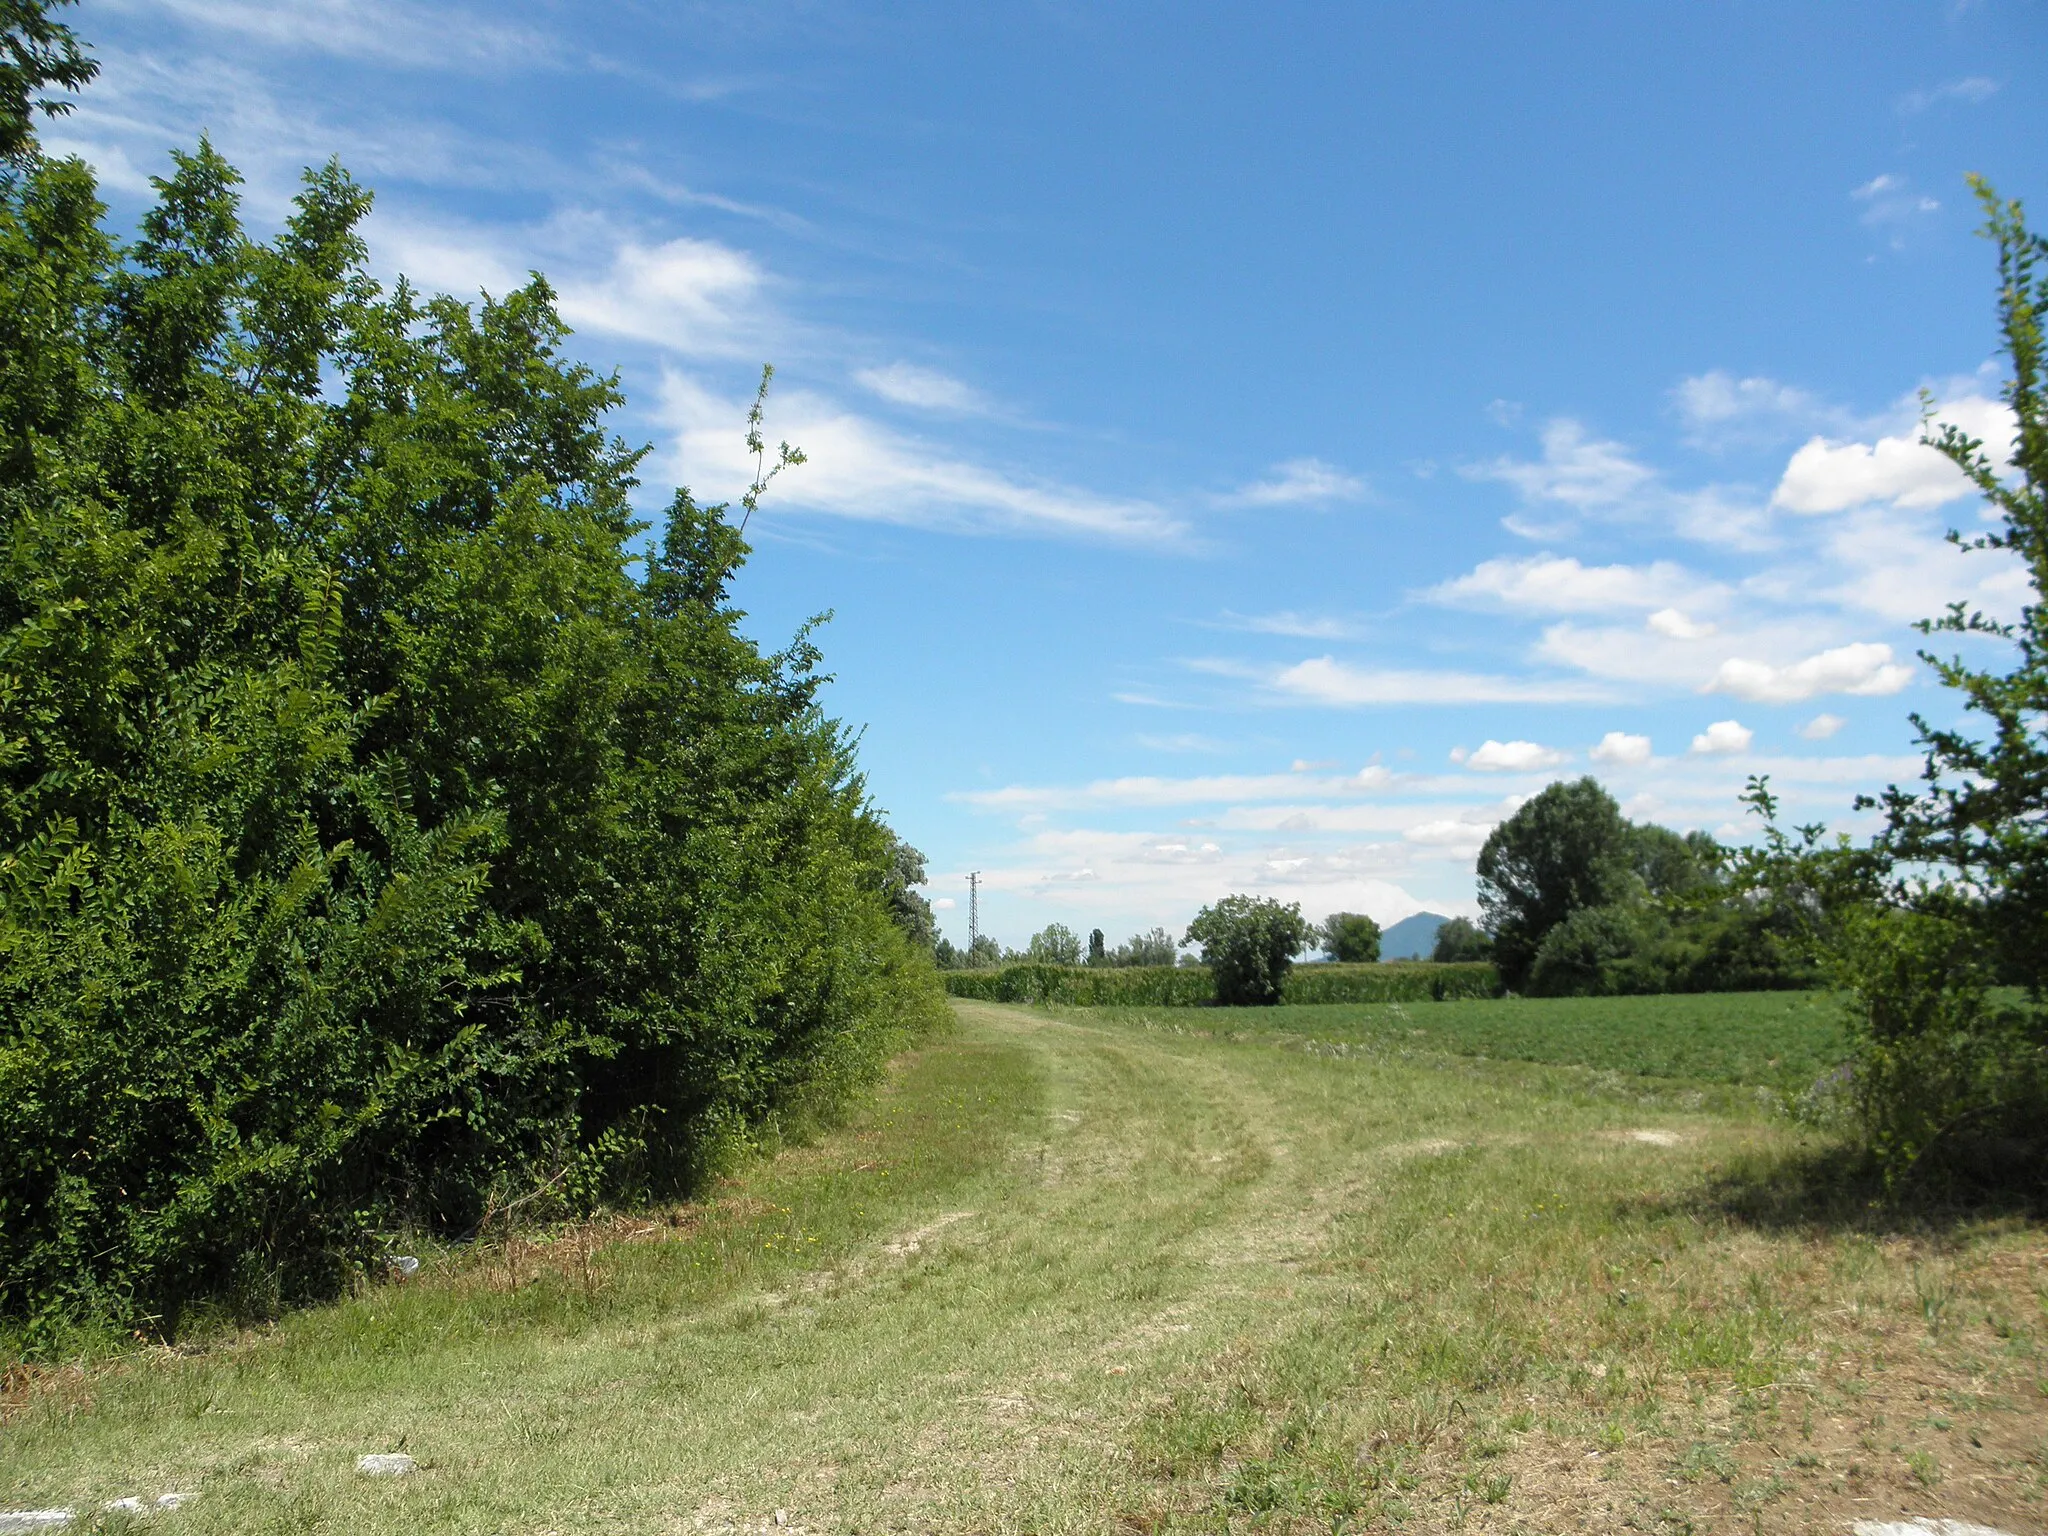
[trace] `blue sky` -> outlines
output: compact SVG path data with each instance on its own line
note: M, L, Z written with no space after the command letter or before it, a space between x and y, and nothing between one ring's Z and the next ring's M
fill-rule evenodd
M858 728L873 795L930 861L943 926L965 942L965 871L984 872L983 928L1014 946L1051 920L1121 938L1239 889L1380 917L1473 910L1472 860L1489 827L1555 776L1596 772L1636 816L1740 836L1743 780L1768 771L1796 816L1854 828L1854 793L1915 774L1908 712L1950 718L1909 623L1957 598L2010 612L2026 591L2014 569L1938 542L1979 515L1952 472L1916 444L1917 391L2001 443L1991 258L1962 178L1981 171L2009 196L2047 198L2048 12L2033 3L1248 5L404 4L389 0L87 0L68 14L103 62L102 80L46 140L99 166L118 219L131 220L170 149L206 132L246 172L251 221L274 223L304 165L336 155L379 194L368 231L377 269L462 295L549 274L586 360L624 373L626 437L651 443L646 507L680 481L715 499L743 487L742 415L760 361L779 368L769 427L811 455L774 487L737 597L769 644L823 609L833 711Z

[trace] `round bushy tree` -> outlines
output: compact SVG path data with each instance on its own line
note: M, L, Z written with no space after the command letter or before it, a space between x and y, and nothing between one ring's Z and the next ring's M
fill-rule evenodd
M1609 906L1630 898L1639 887L1632 867L1634 848L1630 827L1611 795L1589 775L1574 782L1555 782L1523 805L1488 836L1477 863L1478 894L1503 980L1510 989L1521 990L1545 936L1563 919L1580 908Z
M1380 958L1382 934L1378 923L1367 915L1339 911L1330 915L1318 931L1317 935L1324 953L1332 960L1341 963L1374 963Z
M1184 942L1201 945L1202 960L1214 973L1218 1001L1226 1005L1274 1005L1281 1000L1281 989L1294 957L1310 944L1315 931L1301 915L1299 904L1234 894L1201 910L1188 928Z

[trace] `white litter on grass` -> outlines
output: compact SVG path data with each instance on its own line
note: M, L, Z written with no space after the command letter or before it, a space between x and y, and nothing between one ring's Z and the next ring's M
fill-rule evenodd
M52 1509L6 1512L0 1512L0 1536L62 1528L70 1524L74 1517L73 1511L66 1509Z
M393 1256L387 1261L391 1270L402 1278L407 1278L417 1273L420 1267L420 1260L415 1256Z
M197 1497L195 1493L174 1491L161 1494L155 1501L156 1507L163 1510L175 1509Z
M364 1475L374 1477L401 1477L409 1475L418 1469L415 1458L403 1453L377 1453L360 1456L356 1464L357 1471Z
M1915 1517L1899 1521L1856 1521L1852 1528L1854 1536L2010 1536L2006 1531L1972 1522L1937 1518Z
M1663 1147L1674 1147L1682 1144L1684 1138L1678 1134L1670 1131L1649 1129L1637 1129L1626 1133L1627 1139L1638 1143Z

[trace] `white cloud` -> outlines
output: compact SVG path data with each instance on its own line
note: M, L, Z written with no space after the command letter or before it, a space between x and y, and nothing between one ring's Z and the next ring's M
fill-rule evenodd
M944 373L905 362L898 362L883 367L858 370L854 376L856 381L876 395L893 403L940 414L961 415L987 415L992 410L985 397L971 386Z
M652 247L628 241L619 246L608 271L596 276L567 275L557 281L562 316L575 327L630 337L670 351L696 356L752 357L768 324L756 305L764 278L751 257L715 242L680 237Z
M1890 243L1896 249L1904 246L1903 232L1908 226L1938 211L1941 206L1937 200L1913 191L1907 179L1898 175L1884 172L1850 192L1851 200L1865 204L1859 221L1869 228L1892 231Z
M1590 755L1594 761L1619 766L1637 766L1648 762L1652 754L1652 741L1648 736L1611 731L1605 734L1597 745L1591 749Z
M180 19L267 45L434 70L473 68L547 68L563 59L562 41L530 29L504 25L484 11L390 3L386 0L151 0L150 9L169 11ZM118 9L140 10L131 0Z
M1569 754L1525 740L1501 741L1490 739L1468 754L1462 749L1453 749L1452 758L1472 771L1485 772L1533 772L1553 767L1569 760Z
M1579 682L1533 678L1515 678L1443 671L1359 668L1327 656L1305 660L1276 673L1269 682L1277 693L1300 702L1339 707L1397 704L1459 704L1521 702L1551 703L1598 702L1608 697L1605 690Z
M1731 755L1746 752L1752 743L1754 732L1733 720L1711 723L1704 732L1694 736L1690 749L1694 755Z
M1566 417L1549 421L1542 433L1543 458L1539 463L1503 457L1462 471L1470 478L1498 480L1510 484L1532 501L1557 503L1579 510L1610 510L1628 502L1656 480L1654 472L1632 458L1620 444L1590 437L1581 424Z
M1803 701L1828 692L1875 697L1897 693L1912 680L1912 668L1894 662L1891 647L1882 643L1862 642L1836 647L1783 667L1737 657L1725 660L1702 691L1726 693L1753 702L1782 703Z
M1424 596L1442 603L1498 606L1526 611L1556 613L1603 613L1634 608L1660 608L1681 600L1713 600L1719 589L1698 580L1674 562L1658 561L1646 566L1621 565L1585 566L1575 558L1544 554L1519 559L1503 557L1484 561L1471 572L1430 589Z
M1362 631L1354 622L1332 616L1307 615L1287 610L1267 615L1240 615L1226 611L1220 621L1221 627L1249 632L1305 639L1336 640L1356 638Z
M1718 626L1711 623L1694 621L1676 608L1665 608L1649 615L1645 622L1649 630L1667 638L1682 641L1695 641L1711 637L1718 632Z
M1829 520L1821 548L1837 579L1817 588L1811 564L1769 574L1758 588L1776 592L1781 600L1820 596L1844 608L1862 610L1899 623L1911 623L1941 612L1956 600L2003 619L2015 619L2033 591L2029 574L2019 557L2004 551L1960 551L1945 539L1945 518L1870 506L1842 514Z
M930 904L935 911L946 911L954 909L956 905L954 898L946 897L933 899Z
M1886 436L1873 444L1834 441L1815 435L1794 453L1771 500L1773 507L1805 515L1832 513L1875 502L1886 502L1901 508L1933 508L1969 495L1973 488L1954 465L1913 436Z
M1815 741L1826 740L1836 735L1847 722L1843 716L1824 712L1817 715L1800 727L1798 733L1802 738Z
M1052 534L1123 543L1173 546L1189 543L1187 525L1153 503L1029 480L948 455L943 448L904 437L814 394L794 390L775 397L773 434L803 447L810 462L778 480L769 505L859 519L959 531ZM661 411L675 434L671 478L684 485L736 487L746 484L753 467L740 438L746 407L742 401L721 399L692 379L673 371L664 376Z
M1691 444L1714 449L1736 441L1773 436L1791 430L1824 426L1840 430L1850 424L1847 416L1808 391L1762 376L1738 378L1721 369L1682 379L1673 392L1674 402Z
M1285 505L1342 499L1354 499L1364 493L1365 485L1361 479L1317 458L1305 457L1285 461L1275 466L1270 478L1241 487L1225 499L1231 502L1249 505Z
M1712 634L1678 638L1676 623L1633 625L1584 625L1565 620L1545 627L1534 651L1537 657L1598 679L1694 691L1710 682L1720 662L1731 655L1794 661L1841 639L1840 624L1828 615L1794 611L1768 621L1733 624Z
M1780 478L1771 504L1788 512L1818 514L1881 502L1907 510L1923 510L1972 496L1974 488L1958 468L1921 441L1919 427L1868 443L1814 436L1804 442ZM1938 408L1933 427L1948 422L1981 441L1996 466L2008 465L2016 423L2006 403L1978 395L1965 395Z
M1999 90L1999 83L1985 76L1968 76L1945 82L1933 87L1917 89L1899 98L1898 109L1905 114L1916 114L1944 101L1957 101L1971 106L1987 100Z

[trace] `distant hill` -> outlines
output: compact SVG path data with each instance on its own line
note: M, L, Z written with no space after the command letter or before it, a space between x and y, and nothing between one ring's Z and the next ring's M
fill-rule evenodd
M1433 950L1437 930L1450 919L1438 914L1423 911L1406 918L1386 929L1382 934L1381 955L1382 960L1428 959Z

